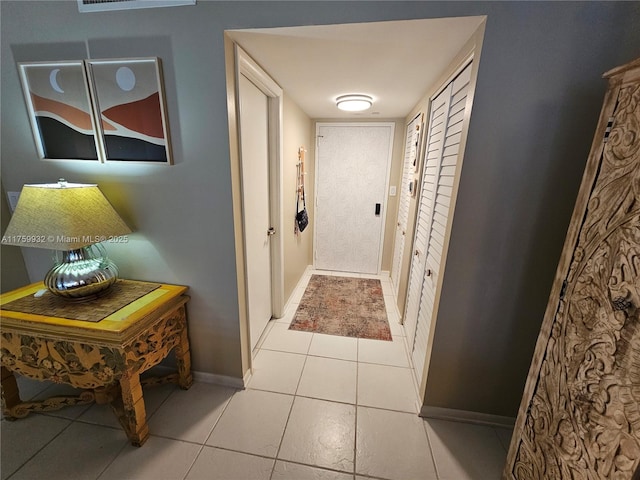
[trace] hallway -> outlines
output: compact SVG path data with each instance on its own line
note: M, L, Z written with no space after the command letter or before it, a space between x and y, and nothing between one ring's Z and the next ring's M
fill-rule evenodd
M417 417L417 394L396 312L388 311L394 342L348 338L287 330L311 272L303 277L284 318L270 323L258 346L253 375L245 391L197 382L187 392L170 385L144 389L151 436L142 448L131 447L107 405L73 407L46 414L33 414L17 422L2 421L2 479L77 479L98 480L146 479L153 480L194 479L251 480L287 479L362 480L366 478L396 480L490 480L500 478L511 430ZM24 399L66 393L69 388L20 379ZM387 305L392 304L389 278L381 279Z

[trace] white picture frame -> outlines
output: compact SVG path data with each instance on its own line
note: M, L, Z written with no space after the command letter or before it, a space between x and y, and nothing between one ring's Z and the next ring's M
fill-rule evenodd
M102 161L102 154L96 126L92 103L86 77L86 68L82 60L39 62L18 62L18 70L37 151L41 160L69 160Z
M98 139L101 145L104 162L162 164L173 165L166 104L160 59L156 57L139 58L86 60L87 71Z

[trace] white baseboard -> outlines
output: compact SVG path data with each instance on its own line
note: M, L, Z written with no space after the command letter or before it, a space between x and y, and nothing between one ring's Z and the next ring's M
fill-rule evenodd
M192 371L193 379L203 383L214 384L239 389L244 389L251 376L250 371L245 375L244 379L222 375L214 374L203 372ZM174 367L162 365L156 365L150 371L156 376L162 376L176 373L176 368Z
M250 376L250 372L248 372L244 379L240 378L203 372L192 371L194 380L201 382L239 389L244 389Z
M509 428L513 427L516 419L512 417L503 416L445 408L440 407L422 406L420 413L420 417L454 421L498 427Z

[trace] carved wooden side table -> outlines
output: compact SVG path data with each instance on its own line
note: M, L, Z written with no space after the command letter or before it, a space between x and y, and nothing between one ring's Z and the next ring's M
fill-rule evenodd
M0 302L0 353L3 411L6 418L21 418L33 411L55 410L65 406L92 403L110 403L132 444L141 446L149 436L140 374L163 360L173 350L175 354L178 372L159 379L151 379L148 383L175 383L187 390L192 384L191 365L186 316L187 287L120 280L103 297L83 303L70 303L45 292L41 282L2 295ZM55 397L36 402L23 402L20 398L17 384L13 372L34 379L67 384L84 390L80 395Z

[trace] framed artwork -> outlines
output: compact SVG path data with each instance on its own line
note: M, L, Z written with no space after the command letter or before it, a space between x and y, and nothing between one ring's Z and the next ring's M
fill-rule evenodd
M65 61L63 62L49 62L19 63L18 68L36 146L41 159L66 159L100 161L101 155L99 139L96 133L95 122L87 83L84 61Z
M172 160L160 60L152 56L151 58L94 60L86 60L89 79L89 83L99 141L102 148L105 162L149 162L159 164L172 164Z

